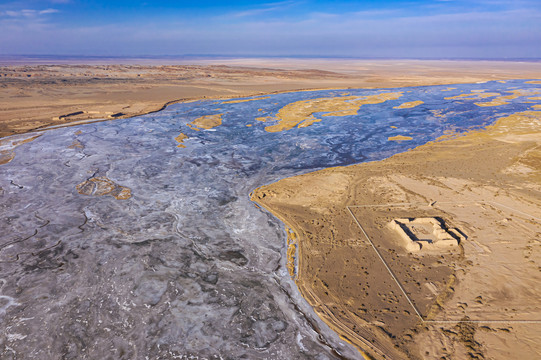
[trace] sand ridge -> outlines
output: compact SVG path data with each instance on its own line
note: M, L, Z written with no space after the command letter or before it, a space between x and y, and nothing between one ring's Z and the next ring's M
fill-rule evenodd
M424 103L424 102L419 100L417 101L407 102L393 108L396 109L406 109L413 108L420 105Z
M482 107L497 106L509 104L508 100L512 100L517 99L521 97L526 97L530 96L529 100L536 100L536 98L531 96L541 93L541 90L537 89L530 89L526 90L522 89L514 89L510 91L511 95L503 95L499 93L493 92L486 93L482 90L473 90L469 93L460 94L455 96L450 97L446 97L445 100L480 100L490 98L494 98L489 101L481 102L475 102L475 105Z
M183 143L186 139L190 138L185 134L181 132L175 139L179 144L178 143L177 147L185 148L187 146Z
M208 115L197 118L191 122L186 125L193 130L199 131L211 129L221 125L222 123L222 118L223 114L214 114L212 115Z
M384 92L384 93L359 97L353 96L349 96L325 98L319 98L294 102L287 105L280 109L276 115L277 124L265 127L265 131L270 132L278 132L288 130L297 126L300 128L309 126L322 120L314 118L314 113L324 113L320 116L341 116L356 115L361 106L369 104L379 104L389 100L396 100L402 96L403 92Z
M541 90L531 89L527 91L519 89L511 90L512 95L502 95L495 98L488 102L474 103L478 106L497 106L504 105L510 103L506 100L512 100L516 99L520 97L524 97L534 95L541 93Z
M399 135L396 136L388 137L388 140L391 141L405 141L412 140L413 138L409 136Z
M7 139L0 139L0 165L6 164L13 160L15 156L15 149L19 146L32 141L42 135L40 134L21 134L23 135L14 136Z
M128 200L131 196L131 190L127 187L119 185L114 182L106 177L100 176L96 176L98 177L93 177L77 185L76 188L79 194L91 196L100 196L109 195L113 197L118 200Z

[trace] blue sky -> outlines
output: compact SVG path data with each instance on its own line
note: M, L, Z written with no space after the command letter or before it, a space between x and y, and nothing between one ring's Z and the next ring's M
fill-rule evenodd
M424 0L355 1L349 0L325 1L320 0L250 1L221 1L201 0L185 1L23 0L0 0L0 54L127 56L152 56L198 54L236 56L299 56L441 58L541 58L541 0L536 0Z

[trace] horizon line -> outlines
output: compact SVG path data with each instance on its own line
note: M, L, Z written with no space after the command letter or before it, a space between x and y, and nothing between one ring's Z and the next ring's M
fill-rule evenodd
M170 59L191 59L196 58L207 59L256 59L260 58L265 59L285 59L289 58L298 59L340 59L363 60L470 60L493 61L541 61L541 57L404 57L366 56L349 56L345 55L331 56L319 55L315 54L311 55L294 55L290 54L270 55L238 54L239 55L219 54L171 54L149 55L142 54L134 55L94 55L72 54L0 54L0 58L8 59L9 58L20 58L38 59L42 58L65 59Z

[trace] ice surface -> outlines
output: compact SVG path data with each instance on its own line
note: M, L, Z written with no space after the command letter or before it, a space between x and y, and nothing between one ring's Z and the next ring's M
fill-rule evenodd
M17 147L13 161L0 166L0 276L4 279L0 294L0 323L6 331L0 334L1 359L80 359L259 358L278 359L360 357L359 353L328 329L299 295L285 268L285 235L282 223L250 203L249 194L257 186L320 168L381 159L435 139L447 130L460 131L486 126L501 116L530 108L519 99L498 107L479 107L471 100L443 100L476 88L499 93L510 87L534 88L523 81L496 83L454 85L455 90L442 92L445 86L418 87L388 90L405 92L400 99L362 106L357 115L324 117L314 114L321 121L305 127L270 134L263 129L270 124L256 121L255 117L272 116L287 103L326 96L339 96L344 91L322 91L279 94L255 101L231 103L207 101L173 105L161 112L134 118L46 131L41 137ZM92 178L107 178L119 186L131 189L131 197L124 200L91 192L80 194L76 186ZM185 126L200 116L222 114L222 124L211 131L195 131ZM377 94L385 90L347 90L351 97ZM409 100L425 102L411 109L393 109ZM411 141L395 142L386 139L399 135L412 137ZM180 149L175 138L182 132L189 136Z

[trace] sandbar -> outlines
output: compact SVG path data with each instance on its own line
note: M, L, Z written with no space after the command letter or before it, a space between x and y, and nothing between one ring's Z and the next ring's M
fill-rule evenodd
M351 88L378 88L479 82L498 79L538 79L541 72L541 64L534 62L397 60L311 59L214 59L189 60L160 59L110 59L101 63L87 59L56 60L48 58L41 61L24 59L4 61L0 69L0 137L37 130L52 126L63 126L86 121L125 118L159 111L169 104L200 99L221 99L242 98L278 92L314 89Z

